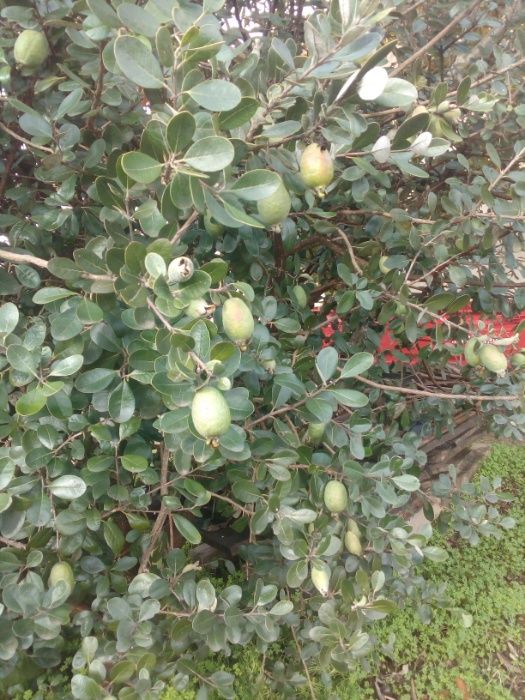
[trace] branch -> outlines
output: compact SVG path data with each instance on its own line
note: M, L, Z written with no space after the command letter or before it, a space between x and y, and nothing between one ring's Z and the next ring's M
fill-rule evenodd
M97 110L100 106L103 86L105 67L103 59L103 51L107 42L103 41L100 46L99 70L98 74L96 87L91 107L92 114L89 117L86 124L86 128L91 131L93 128Z
M0 128L7 134L31 148L39 150L52 154L56 153L54 150L48 147L36 144L13 131L2 122L0 122Z
M26 548L24 544L15 540L10 539L8 538L0 537L0 543L8 547L14 548L16 549L25 550Z
M176 244L182 237L186 231L190 228L193 223L198 217L199 215L197 211L194 211L189 217L184 224L181 225L170 241L171 244Z
M457 400L463 400L480 402L491 401L510 401L514 402L522 400L518 397L506 395L496 395L492 396L475 394L456 394L441 392L433 392L382 384L365 378L358 374L355 378L363 383L375 388L396 393L408 394L416 396Z
M482 0L476 0L468 6L448 23L444 28L422 47L390 73L390 77L394 77L403 71L432 47L436 44L444 37L469 14L481 4Z
M142 556L139 570L139 574L147 570L150 558L155 548L163 528L164 524L169 512L161 500L161 505L155 522L151 532L150 541ZM160 493L161 497L167 494L168 469L169 463L169 451L163 442L160 447L161 472L160 473Z
M355 270L359 276L363 276L363 271L358 262L355 255L354 250L346 233L342 229L338 228L337 229L340 238L342 239L346 246L348 250L352 264Z
M0 260L2 259L14 263L18 263L37 266L44 269L48 269L49 261L29 254L16 253L5 249L0 249ZM85 272L81 272L79 277L86 279L97 281L114 281L116 278L112 275L97 274Z

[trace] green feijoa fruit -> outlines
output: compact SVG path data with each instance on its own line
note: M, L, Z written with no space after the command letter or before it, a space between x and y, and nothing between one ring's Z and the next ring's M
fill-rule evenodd
M324 435L326 428L327 423L309 423L306 433L306 438L307 442L315 445L319 443L322 439Z
M224 331L229 338L233 341L242 343L248 341L254 333L254 320L251 311L241 298L233 297L226 300L223 306L222 313L222 319Z
M483 345L479 352L479 357L482 365L488 370L501 376L506 372L508 365L507 357L502 353L493 345Z
M322 150L318 144L313 143L306 147L301 157L300 164L300 170L301 176L306 186L312 188L323 188L327 186L332 182L334 175L334 165L330 153L326 150Z
M33 68L40 66L46 61L50 50L48 42L45 35L39 31L28 29L21 32L15 41L14 50L14 56L16 63L24 67Z
M196 392L192 402L191 411L192 420L195 428L200 435L206 439L218 437L229 430L231 423L231 416L229 407L222 393L217 388L211 387L204 387Z
M291 201L290 196L282 180L280 185L273 194L265 198L258 200L257 206L259 217L265 225L270 226L281 223L289 214L291 207Z
M329 587L330 577L329 573L325 567L319 568L312 564L311 573L311 579L314 586L318 590L321 595L326 596L329 591Z
M326 484L324 492L324 503L328 510L333 513L338 513L343 511L346 509L348 502L348 495L347 490L343 483L337 480L331 480Z
M519 352L514 354L511 358L511 363L514 367L521 368L525 367L525 353L521 352Z
M48 581L49 586L55 586L58 582L63 581L66 585L70 595L75 586L75 579L73 571L70 565L66 562L57 562L51 569Z
M480 344L477 338L473 337L468 340L464 347L464 356L466 361L469 365L474 367L480 365L480 358L478 352L480 348Z
M174 284L188 281L193 276L194 270L194 266L192 260L184 256L176 258L170 262L167 272L168 281L170 284Z
M191 301L188 305L185 310L185 314L191 318L198 318L206 314L207 308L207 303L205 299L199 298Z
M361 542L359 536L355 534L355 532L348 530L345 535L344 541L347 551L356 556L361 556L363 552Z

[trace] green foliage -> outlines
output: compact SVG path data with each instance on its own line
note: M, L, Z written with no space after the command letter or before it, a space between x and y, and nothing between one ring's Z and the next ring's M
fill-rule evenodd
M467 15L437 2L435 21L428 27L390 1L309 3L310 15L288 22L288 3L267 14L260 3L247 3L249 31L235 4L212 0L202 2L39 1L2 6L1 231L0 261L0 538L0 651L2 684L25 668L59 668L68 642L75 644L70 691L74 698L157 699L172 678L176 689L232 697L233 673L199 667L212 654L230 655L252 641L262 655L293 627L298 641L325 668L347 669L373 648L375 625L418 589L427 606L437 592L414 574L422 558L443 562L446 552L430 542L432 526L414 534L403 513L420 487L419 473L426 462L420 439L453 423L454 410L479 401L480 411L505 437L522 435L522 370L492 374L481 366L449 372L449 363L472 333L494 342L493 313L511 315L525 305L521 292L507 293L508 270L518 267L516 251L523 242L523 107L520 71L523 34L509 31L487 1L476 26L500 33L500 40L482 44ZM497 508L499 488L488 482L455 490L453 468L433 488L451 504L436 524L453 527L470 543L513 525ZM420 351L429 386L397 350L391 365L378 349L386 326L404 349L428 334L427 321L455 313L467 303L489 315L482 329L446 319L432 331L434 343ZM308 141L321 143L335 166L322 191L307 188L298 167ZM430 72L408 46L447 25L459 33ZM44 33L51 55L24 67L16 66L14 42L27 28ZM324 487L334 477L347 488L348 504L333 515L323 502ZM305 681L293 660L276 669L276 688L289 694ZM204 546L219 529L243 539L208 563ZM326 349L319 322L335 308L343 326ZM350 517L360 529L362 552L346 553L342 544ZM209 408L192 421L193 398L204 388L221 398ZM74 581L55 580L49 573L59 560L72 568ZM326 426L314 441L306 436L312 423ZM233 584L217 583L241 571Z

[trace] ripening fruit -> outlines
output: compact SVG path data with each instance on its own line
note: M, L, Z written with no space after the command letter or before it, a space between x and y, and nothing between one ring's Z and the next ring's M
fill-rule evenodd
M192 420L195 428L200 435L206 439L217 437L227 432L231 424L231 416L229 407L222 393L217 389L213 387L205 387L196 392L192 402L191 411Z
M464 356L467 363L468 364L473 367L480 365L480 358L478 353L479 347L479 341L474 337L468 340L464 347Z
M378 265L381 272L386 275L387 274L391 271L389 267L386 266L386 262L388 261L388 256L380 256Z
M499 375L503 375L507 369L508 363L506 356L502 353L493 345L483 345L479 352L479 357L482 365L487 369Z
M275 371L276 365L277 364L275 359L264 359L266 360L262 360L261 364L268 372L272 373Z
M242 343L248 341L251 337L254 331L254 320L251 312L247 305L239 298L233 297L226 300L223 306L222 315L223 328L227 336L233 341Z
M300 162L300 173L304 182L308 187L315 188L323 188L327 186L332 182L334 175L334 168L333 161L330 154L327 150L322 150L318 144L312 143L304 149Z
M345 542L345 546L348 552L356 556L361 556L363 552L361 542L359 536L355 534L355 532L348 530L345 535L344 542Z
M357 525L356 521L351 518L347 521L347 530L353 532L356 536L360 538L361 535L358 524Z
M73 571L70 565L66 562L57 562L51 569L48 581L48 585L51 587L57 585L58 581L63 581L66 585L70 595L75 586L75 579Z
M191 318L198 318L206 314L207 308L207 303L205 299L200 298L190 301L185 311L187 316Z
M290 196L282 180L281 183L275 192L271 195L265 198L258 200L257 205L259 217L265 225L270 226L281 223L289 214L291 206L291 201Z
M208 212L204 217L204 227L208 234L214 238L216 238L222 235L224 231L224 226L213 219Z
M307 442L311 443L315 445L319 443L322 439L326 429L326 423L310 423L307 428L306 437Z
M16 63L24 67L30 68L34 68L43 64L49 55L49 45L45 36L42 32L28 29L23 31L16 40L14 46L14 56Z
M174 284L187 281L191 278L194 272L194 266L192 261L189 257L181 256L183 257L178 257L171 261L168 267L167 274L169 283Z
M337 480L331 480L326 485L324 492L324 502L329 511L333 513L338 513L343 511L346 509L348 502L348 495L347 490L343 483Z
M318 591L321 595L325 596L329 593L329 588L330 576L328 572L325 568L318 568L312 565L311 572L311 579L313 584Z
M521 352L518 352L511 357L511 363L514 367L518 368L522 368L525 367L525 353Z

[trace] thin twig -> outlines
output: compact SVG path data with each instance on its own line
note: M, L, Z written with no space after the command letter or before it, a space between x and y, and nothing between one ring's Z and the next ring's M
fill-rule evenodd
M48 147L36 144L13 131L2 122L0 122L0 128L7 134L31 148L39 150L52 154L56 153L54 150Z
M26 548L24 544L15 540L3 537L0 536L0 541L3 545L21 550L25 550Z
M14 263L18 263L37 266L44 269L48 269L49 261L29 254L16 253L5 249L0 249L0 260L2 259ZM85 272L79 272L80 278L96 281L114 281L115 277L111 275L97 274Z
M309 688L310 696L312 700L317 700L314 689L311 677L306 663L302 655L301 650L295 631L294 626L291 626L290 628L297 650L298 654L303 666L307 680Z
M476 0L455 17L439 32L428 42L390 73L390 77L393 77L404 71L410 65L417 60L444 37L469 14L481 4L482 0Z
M341 228L337 228L338 233L340 238L342 239L346 246L348 250L352 264L354 268L358 275L363 276L363 271L358 262L355 255L354 250L347 235Z
M103 41L100 46L99 69L96 87L91 107L91 111L92 113L88 119L85 127L90 131L93 129L96 113L101 104L101 98L103 87L105 68L103 57L103 51L107 42Z
M152 529L149 543L142 556L139 569L139 573L143 573L147 570L150 558L156 546L159 537L163 529L169 511L161 499L161 503L156 520ZM160 493L161 497L167 494L168 469L169 465L169 450L163 442L160 447L160 461L161 465L160 478Z
M176 244L180 240L184 234L191 226L197 219L199 215L197 211L194 211L189 217L184 224L181 225L170 241L172 245Z
M379 383L358 375L355 378L363 383L375 388L391 392L431 398L438 398L456 400L461 400L481 402L490 401L510 401L515 402L521 400L520 397L505 395L494 395L494 396L475 394L455 394L443 392L433 392L420 390L397 386L393 386Z

